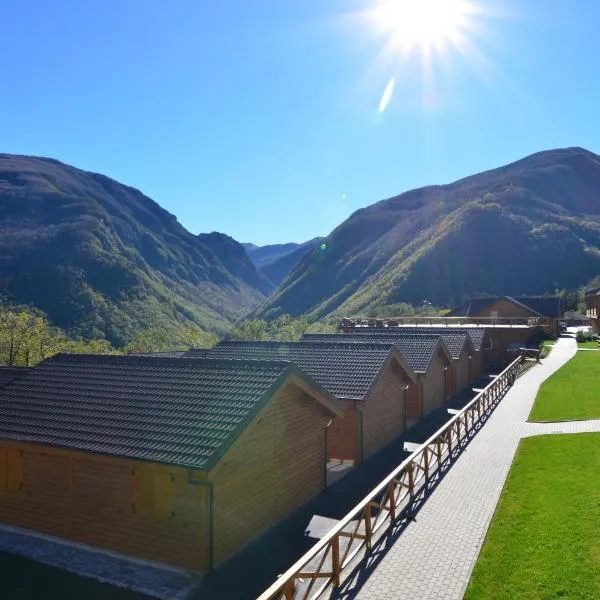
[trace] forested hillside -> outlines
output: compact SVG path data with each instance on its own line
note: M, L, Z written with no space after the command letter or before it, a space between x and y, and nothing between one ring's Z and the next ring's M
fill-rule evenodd
M506 166L466 178L451 184L416 189L357 211L328 236L324 250L307 254L271 298L255 312L257 316L272 318L284 313L307 316L314 319L333 314L344 315L362 314L402 302L421 304L426 301L438 306L460 303L465 297L482 294L535 295L562 289L576 289L600 273L600 157L581 148L569 148L538 153Z
M191 324L222 332L262 300L270 286L250 261L240 244L223 234L194 235L183 228L174 216L137 190L98 174L86 172L50 159L0 154L0 290L5 304L35 307L46 314L52 323L73 335L94 338L106 337L112 344L123 345L130 341L137 330L159 326L171 331Z

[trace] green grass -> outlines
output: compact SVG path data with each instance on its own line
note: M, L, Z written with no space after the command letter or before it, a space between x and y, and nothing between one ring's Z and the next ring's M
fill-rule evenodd
M578 349L579 348L584 348L597 349L598 345L596 341L589 341L585 342L577 342Z
M551 346L555 345L557 340L545 340L543 343L544 346Z
M529 416L529 421L539 421L544 422L555 421L595 419L600 417L600 391L598 387L598 372L600 368L600 354L593 352L578 352L574 357L541 385L532 410Z
M465 600L483 599L487 600L594 599L600 598L600 468L600 433L582 433L569 435L549 435L523 439L520 445L465 595Z

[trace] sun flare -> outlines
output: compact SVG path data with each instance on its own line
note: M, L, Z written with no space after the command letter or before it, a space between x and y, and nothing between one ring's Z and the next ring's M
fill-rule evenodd
M470 14L473 10L473 6L464 0L384 0L375 11L375 17L379 27L391 33L393 46L406 50L417 48L428 51L431 47L440 48L448 42L454 44L458 42L463 32L469 25Z

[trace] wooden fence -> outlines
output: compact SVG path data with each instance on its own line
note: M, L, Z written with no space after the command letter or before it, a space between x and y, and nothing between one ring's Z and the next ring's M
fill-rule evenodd
M352 570L373 545L389 528L391 524L414 506L416 498L420 495L467 442L481 425L482 417L489 414L498 403L519 374L524 358L519 356L467 405L419 447L391 473L314 546L260 596L258 600L282 599L286 600L313 599L340 586L343 574Z

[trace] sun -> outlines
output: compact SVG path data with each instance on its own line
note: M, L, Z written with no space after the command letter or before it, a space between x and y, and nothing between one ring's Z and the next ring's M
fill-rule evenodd
M390 41L395 47L405 50L419 49L427 51L432 48L440 49L448 43L455 44L459 41L464 31L469 26L470 16L473 11L473 5L464 0L384 0L374 11L375 20L380 28L390 33L392 37Z

